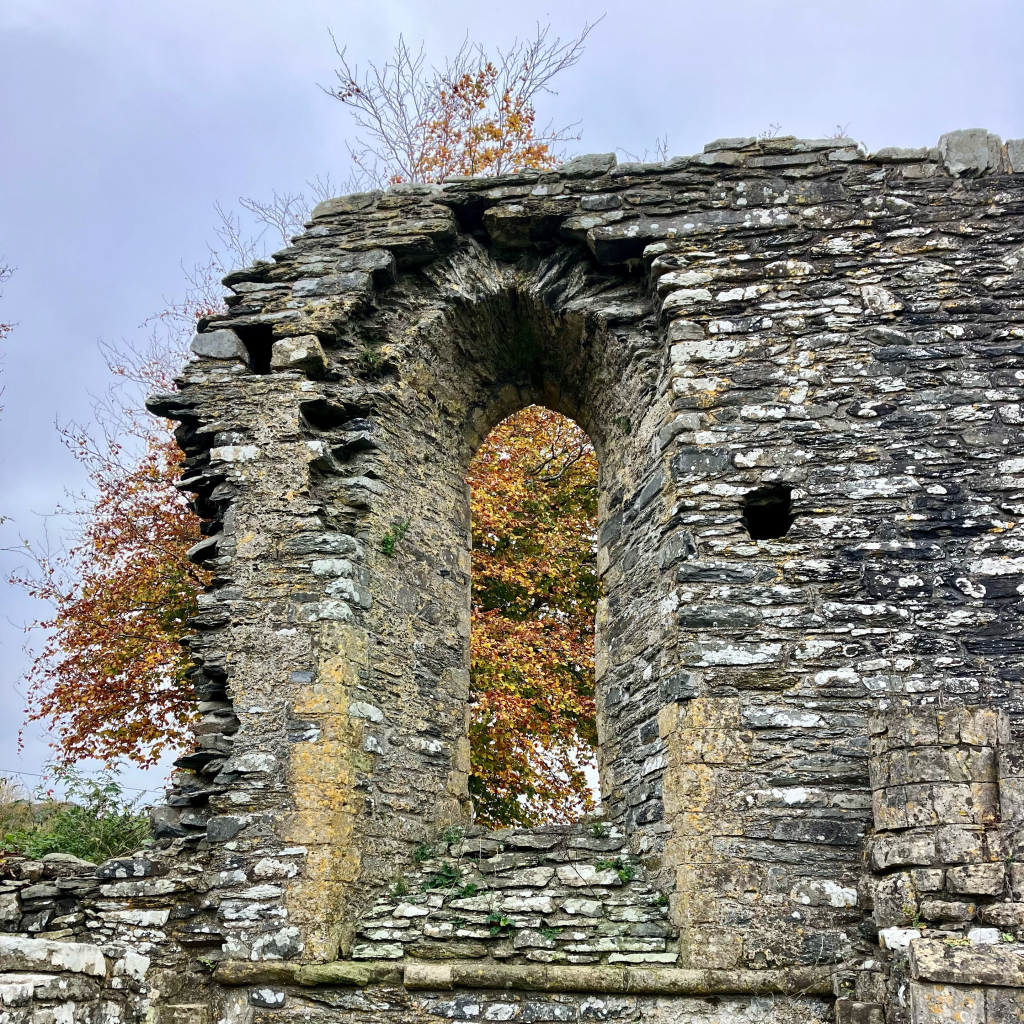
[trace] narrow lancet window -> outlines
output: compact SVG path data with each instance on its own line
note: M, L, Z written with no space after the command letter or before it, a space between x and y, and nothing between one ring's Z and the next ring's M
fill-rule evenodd
M570 822L593 810L598 799L594 686L594 622L599 589L596 560L597 460L588 436L575 422L541 407L532 405L497 425L472 459L467 479L471 487L473 543L470 742L471 770L469 784L477 822L497 827Z

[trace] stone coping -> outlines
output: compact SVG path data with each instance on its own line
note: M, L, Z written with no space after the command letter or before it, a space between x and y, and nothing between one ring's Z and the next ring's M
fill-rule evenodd
M584 992L670 995L830 995L833 991L833 970L825 967L804 967L767 970L696 970L675 968L591 966L510 965L462 961L445 964L413 963L364 964L347 961L305 965L267 962L223 961L215 968L214 979L224 985L295 984L306 987L399 984L411 990L502 989L554 992Z

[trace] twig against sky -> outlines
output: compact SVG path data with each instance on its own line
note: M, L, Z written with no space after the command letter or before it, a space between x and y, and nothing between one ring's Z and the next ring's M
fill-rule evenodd
M559 144L577 138L572 124L558 129L550 122L540 129L536 123L536 102L541 93L550 92L552 79L578 62L594 25L586 24L580 34L564 43L540 25L531 40L515 41L509 49L496 48L493 58L481 44L465 40L457 53L440 68L428 67L423 47L413 51L401 35L391 58L379 66L371 62L364 71L348 60L346 48L334 43L340 63L335 86L321 88L351 109L358 132L348 150L356 169L352 183L357 187L379 187L398 182L437 182L456 174L503 174L513 168L551 165L560 159Z

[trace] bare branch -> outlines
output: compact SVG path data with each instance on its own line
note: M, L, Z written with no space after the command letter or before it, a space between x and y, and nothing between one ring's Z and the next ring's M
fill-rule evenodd
M339 193L336 186L332 183L330 173L326 172L322 178L319 174L313 181L307 181L306 183L313 194L314 199L318 202L322 202L338 195Z
M263 202L250 198L239 198L239 204L255 216L258 223L276 230L284 245L288 245L293 236L300 233L305 222L309 216L309 206L302 193L294 194L290 193L278 194L275 189L272 202Z
M629 161L640 163L655 162L664 162L668 157L668 134L655 139L653 155L646 147L642 154L638 155L630 151L620 147L617 151L622 153Z
M2 257L0 257L0 283L2 283L10 278L14 272L14 268L4 262ZM0 321L0 338L7 334L13 328L13 324Z
M552 167L563 159L556 146L576 137L573 125L558 129L549 124L539 129L536 122L536 99L542 93L553 93L550 84L556 75L578 63L593 25L586 23L580 35L564 43L538 24L535 36L490 56L481 44L466 40L441 69L427 67L423 47L414 53L401 35L391 58L379 67L371 62L365 72L348 60L345 49L331 36L340 62L334 86L321 89L350 108L358 132L349 150L354 169L350 184L358 188L381 187L390 183L441 181L452 174L500 174L524 167Z

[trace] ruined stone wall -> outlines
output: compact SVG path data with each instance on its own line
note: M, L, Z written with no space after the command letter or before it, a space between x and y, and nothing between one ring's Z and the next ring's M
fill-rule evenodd
M156 822L160 870L117 898L168 914L152 952L160 1020L328 1021L465 1019L786 1020L904 1021L974 976L973 1006L1007 1007L1018 987L1016 911L1007 886L957 916L925 906L953 901L966 860L944 859L937 837L970 792L969 824L1018 857L1015 748L1021 726L1024 463L1024 144L974 130L945 135L936 149L863 151L850 140L720 139L699 155L646 166L584 156L557 170L389 189L326 201L289 248L230 277L227 311L201 322L177 391L151 399L152 411L176 420L186 459L183 481L208 536L191 554L215 574L189 637L203 722ZM501 418L534 401L574 417L593 439L600 463L597 670L603 818L568 830L484 833L472 826L467 790L470 525L464 475L474 449ZM924 777L911 776L899 715L972 708L932 749ZM764 494L783 502L789 530L765 539L753 519ZM927 785L933 819L897 815L912 786ZM902 952L879 944L879 930L929 922ZM914 888L910 922L889 922L889 888ZM975 743L969 726L999 712L991 742ZM899 859L903 849L932 849L934 862ZM1007 930L969 938L996 913Z

